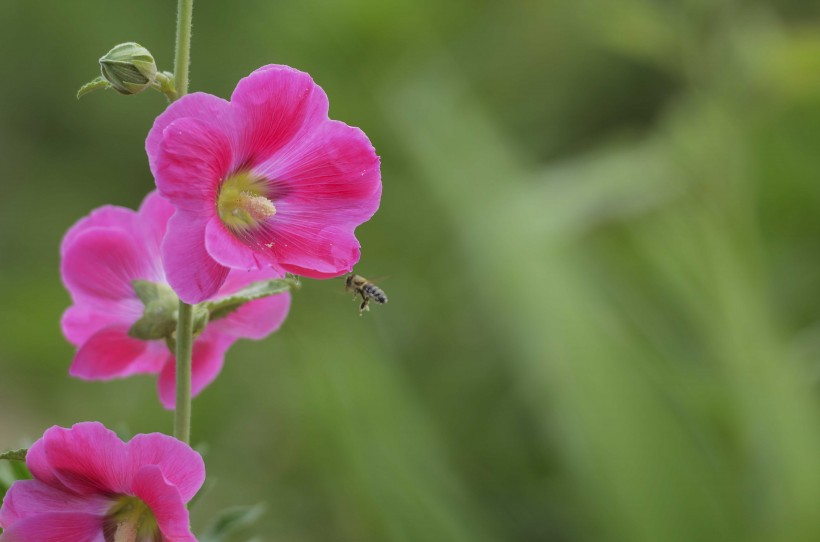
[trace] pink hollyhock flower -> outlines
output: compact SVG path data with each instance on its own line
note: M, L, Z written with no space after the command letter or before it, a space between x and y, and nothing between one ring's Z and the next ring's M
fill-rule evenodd
M160 256L160 246L169 220L174 211L173 206L153 191L146 198L138 211L112 206L99 208L75 224L66 234L61 247L61 270L63 281L74 302L63 315L62 328L65 336L78 350L69 371L72 376L90 380L106 380L138 374L159 374L158 387L161 402L167 408L173 408L175 400L175 357L164 339L148 340L129 336L129 330L144 315L156 310L153 306L148 310L136 293L133 281L149 281L172 313L179 302L167 282ZM227 349L239 338L260 339L277 330L289 311L290 295L285 293L249 302L223 318L211 321L194 342L192 365L192 392L194 396L216 378L222 367ZM236 291L252 282L277 277L272 270L249 272L237 270L230 273L217 294L222 296ZM176 323L171 319L171 327L165 331L172 334Z
M245 270L271 268L314 278L335 277L350 271L360 256L360 246L353 233L356 227L369 219L378 208L381 192L379 159L364 132L328 118L328 101L324 92L307 74L283 65L271 65L260 68L239 82L229 101L204 93L189 94L175 102L157 118L147 138L146 149L159 192L177 207L161 251L170 285L185 302L196 303L215 294L228 276L230 268Z
M71 429L52 426L29 450L25 461L34 478L15 482L5 495L0 513L0 527L5 530L0 538L3 542L76 542L135 541L197 542L191 531L186 504L198 491L205 479L204 463L200 455L187 445L169 436L157 433L138 435L126 443L97 421L75 424Z

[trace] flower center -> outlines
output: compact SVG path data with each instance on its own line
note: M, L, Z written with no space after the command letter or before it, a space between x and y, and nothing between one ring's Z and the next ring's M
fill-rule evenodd
M159 528L152 510L142 501L136 497L130 496L122 496L115 501L105 516L103 528L105 542L155 542L163 540L162 534Z
M267 188L265 180L254 176L248 172L238 172L228 177L221 185L217 200L217 211L222 222L230 229L235 232L242 232L252 229L276 214L276 209L273 203L267 198Z

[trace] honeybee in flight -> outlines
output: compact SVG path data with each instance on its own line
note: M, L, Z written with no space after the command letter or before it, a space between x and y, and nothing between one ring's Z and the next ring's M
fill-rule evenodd
M388 298L382 290L367 279L359 275L351 273L346 277L345 286L346 291L354 292L354 300L357 294L362 297L362 302L359 307L359 311L360 317L365 311L369 311L369 304L371 299L380 304L387 304Z

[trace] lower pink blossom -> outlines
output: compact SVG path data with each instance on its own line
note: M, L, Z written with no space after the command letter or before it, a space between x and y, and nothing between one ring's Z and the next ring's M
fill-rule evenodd
M63 315L62 328L67 339L78 348L69 372L72 376L89 380L107 380L139 374L159 374L158 387L161 402L167 408L173 408L175 400L175 358L167 340L147 340L128 333L147 310L135 290L135 280L150 283L170 297L170 305L175 308L177 301L167 281L160 254L160 248L168 222L174 212L173 206L153 191L137 211L115 206L107 206L97 209L70 228L61 245L61 275L74 303ZM261 339L279 328L289 311L290 295L285 293L249 302L223 318L209 322L206 328L196 337L193 347L192 372L192 393L196 395L217 377L222 368L226 351L239 338ZM248 272L240 270L231 271L216 295L220 297L236 291L252 282L281 276L271 269Z
M186 505L204 483L205 471L202 457L187 445L169 436L157 433L138 435L126 443L98 422L84 422L69 429L53 426L28 451L26 463L34 478L15 482L5 495L0 513L0 528L4 529L0 542L105 542L114 540L180 542L197 542L190 529L189 516Z

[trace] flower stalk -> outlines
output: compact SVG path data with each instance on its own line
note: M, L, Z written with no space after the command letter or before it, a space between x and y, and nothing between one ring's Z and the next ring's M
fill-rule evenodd
M190 443L191 409L191 384L192 362L193 328L193 307L180 299L176 341L176 401L174 431L174 437L186 443ZM192 22L193 0L178 0L177 23L175 53L174 76L175 93L177 99L187 94L188 87Z

